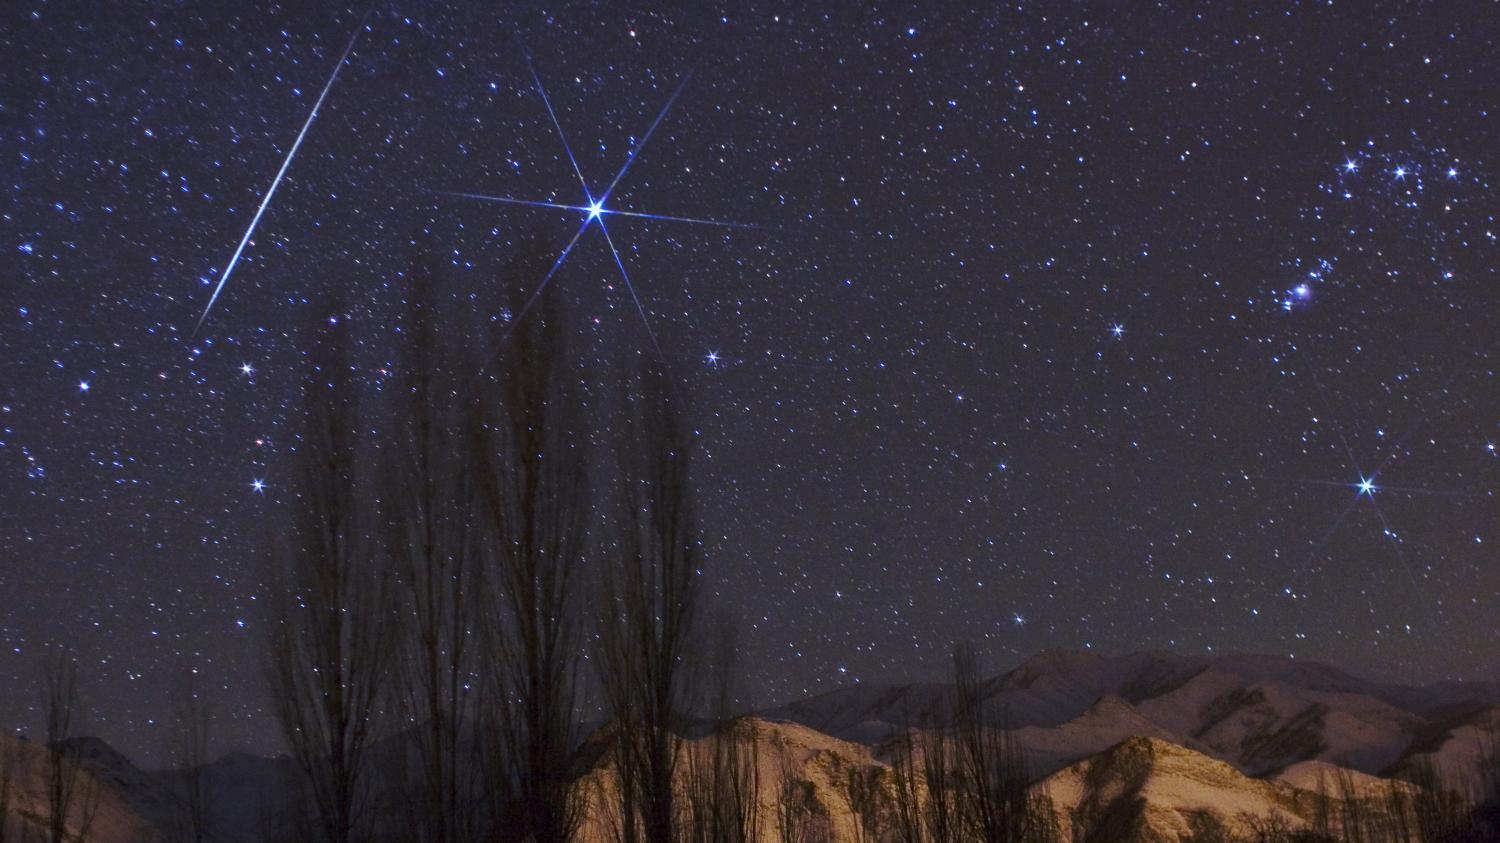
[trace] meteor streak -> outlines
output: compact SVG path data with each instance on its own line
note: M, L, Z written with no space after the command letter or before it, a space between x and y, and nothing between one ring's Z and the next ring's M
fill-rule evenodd
M237 263L263 215L338 76L366 25L372 6L361 19L329 77L289 151L261 201L257 210L232 255L194 329L194 334L198 331L226 285Z

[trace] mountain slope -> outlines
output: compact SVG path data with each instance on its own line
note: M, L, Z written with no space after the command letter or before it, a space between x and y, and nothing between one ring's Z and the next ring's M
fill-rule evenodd
M138 769L102 741L86 738L70 742L70 748L83 754L82 771L67 818L67 834L76 837L86 830L88 843L136 843L157 838L159 830L152 820L138 810L129 791L137 782ZM16 766L10 794L12 816L5 830L24 840L28 834L40 835L48 816L47 781L50 769L49 752L37 742L0 734L0 753L9 753Z
M1046 795L1051 801L1065 840L1147 843L1184 840L1196 835L1208 837L1215 831L1235 836L1251 836L1257 828L1275 824L1294 831L1312 825L1319 810L1319 796L1286 780L1251 779L1224 762L1166 741L1142 737L1126 740L1104 752L1061 769L1032 787L1034 792ZM1383 800L1388 788L1404 786L1366 776L1361 782L1360 799ZM1332 797L1323 804L1325 815L1332 812ZM1292 778L1303 782L1307 770Z
M1242 654L1208 657L1146 652L1108 658L1093 652L1054 650L1042 652L981 686L992 720L1018 730L1039 774L1129 735L1149 735L1196 748L1254 775L1308 760L1324 760L1375 774L1405 758L1417 736L1429 735L1439 724L1500 702L1500 687L1493 683L1446 683L1418 688L1370 682L1326 665L1282 657ZM946 722L952 687L939 683L924 684L843 689L764 712L765 718L793 720L848 740L875 744L905 723L929 726ZM1108 698L1127 705L1104 717L1091 709ZM1100 737L1091 741L1078 737L1091 732Z
M761 843L778 843L781 839L777 818L783 799L793 799L803 806L806 839L842 843L866 840L866 836L860 833L846 797L846 784L852 775L889 785L888 769L866 745L845 741L795 723L770 721L747 717L736 721L735 727L753 749L755 802L759 807L759 829L755 839ZM592 761L580 779L581 791L588 805L577 843L612 843L616 838L614 825L618 813L613 804L618 797L618 776L603 747L612 738L606 728L590 739ZM710 737L690 738L683 742L676 771L680 789L686 792L694 759L706 759L712 751Z

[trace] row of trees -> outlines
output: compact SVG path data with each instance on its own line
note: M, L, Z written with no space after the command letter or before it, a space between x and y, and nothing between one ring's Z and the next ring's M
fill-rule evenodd
M949 724L944 728L931 725L922 732L903 727L893 737L891 755L894 784L892 838L900 843L1052 843L1059 835L1049 800L1029 792L1030 779L1025 756L1004 719L996 722L986 704L974 648L964 643L954 650L954 692L949 710L939 716Z
M748 843L778 832L787 843L821 843L833 826L815 795L790 767L779 771L777 817L762 817L756 725L733 717L736 646L726 634L710 654L701 645L701 552L690 482L690 433L668 383L651 368L622 372L617 395L587 395L554 298L547 297L494 345L452 339L484 335L447 310L430 286L418 285L400 324L403 341L384 402L359 401L342 333L321 347L306 389L309 425L301 444L296 521L268 577L269 684L282 732L307 785L308 807L327 843L378 837L448 843L507 840L560 843L574 839L587 805L616 843ZM893 774L853 770L839 783L863 843L884 843L893 814L903 843L1050 841L1050 814L1028 794L1025 765L1003 724L989 721L972 648L956 651L952 728L901 733ZM614 786L591 794L577 788L583 690L609 731L603 745Z
M616 725L612 761L620 776L619 807L625 843L675 843L679 726L687 711L701 562L689 482L691 439L666 379L649 368L622 372L620 393L588 407L579 365L551 297L490 344L452 341L481 334L447 309L430 287L419 287L401 323L402 346L382 403L358 399L347 345L337 335L321 348L306 392L310 425L301 445L295 522L268 574L269 685L277 719L304 781L319 838L334 843L377 837L448 843L515 840L555 843L571 840L581 820L581 802L573 787L585 684L600 715Z
M679 800L665 836L650 839L687 843L830 843L835 837L861 843L1061 843L1050 800L1032 793L1024 755L1003 721L995 721L987 707L973 647L961 644L954 653L955 692L922 728L898 728L887 743L890 765L847 764L831 758L827 776L835 790L826 793L808 777L798 750L779 736L763 736L758 720L732 717L727 690L733 671L733 657L716 658L720 673L714 714L702 738L675 743L684 760L675 789ZM610 813L609 837L615 843L629 841L628 825L618 822L630 808L624 803ZM720 644L720 653L733 653L732 645ZM761 759L776 758L775 766Z
M1417 766L1400 782L1410 787L1395 786L1380 797L1361 793L1347 770L1319 783L1310 824L1294 828L1284 816L1243 816L1240 823L1249 832L1234 834L1219 820L1209 815L1194 816L1190 835L1184 838L1184 843L1490 843L1500 839L1500 796L1487 786L1473 795L1459 792L1438 776L1430 764Z
M1468 793L1455 788L1427 758L1409 767L1381 796L1361 792L1352 772L1343 769L1333 776L1320 775L1308 827L1294 832L1273 819L1262 818L1248 823L1255 831L1256 841L1304 843L1478 843L1500 840L1500 749L1495 740L1500 724L1495 724L1486 732L1476 781L1469 783ZM1232 839L1207 827L1195 838L1205 843Z

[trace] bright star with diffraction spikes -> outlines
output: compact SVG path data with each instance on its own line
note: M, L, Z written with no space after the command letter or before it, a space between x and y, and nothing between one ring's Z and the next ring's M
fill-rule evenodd
M606 217L615 216L735 228L752 229L758 226L715 220L649 213L607 207L608 200L678 98L692 74L685 74L608 185L596 196L589 186L564 132L552 103L528 55L525 60L537 90L579 183L583 196L582 204L568 204L470 192L444 191L448 195L500 203L544 208L580 213L584 219L523 306L514 316L503 342L525 316L557 273L591 224L597 224L638 314L659 357L661 349L639 294L629 276L619 250L606 225Z

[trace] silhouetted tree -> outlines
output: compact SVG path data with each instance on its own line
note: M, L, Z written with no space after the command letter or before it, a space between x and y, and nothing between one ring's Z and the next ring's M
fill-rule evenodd
M1051 808L1042 800L1033 798L1029 791L1024 754L1004 722L992 723L988 717L973 647L968 643L957 646L954 655L955 688L953 712L958 778L958 808L971 838L984 843L1012 843L1045 840L1051 837Z
M1403 777L1415 787L1406 805L1411 819L1402 825L1409 825L1416 839L1433 843L1462 840L1470 823L1472 806L1464 796L1447 785L1430 759L1418 758Z
M15 734L0 735L0 843L12 843L11 829L22 821L19 812L15 811L14 790L19 787L25 776L23 748L19 743L21 739Z
M842 776L843 794L850 811L854 843L879 843L882 821L885 813L884 770L879 767L863 768L851 765Z
M180 839L194 843L205 843L209 837L210 818L209 813L211 807L205 789L205 769L208 762L208 739L210 723L210 711L193 674L184 675L178 691L179 697L173 713L173 743L171 755L183 804Z
M412 273L412 288L402 322L404 341L394 395L392 428L380 453L385 548L393 563L397 625L393 690L402 721L408 729L390 763L404 796L407 833L427 843L456 843L474 838L480 767L475 741L464 741L464 729L472 703L477 669L475 636L480 599L474 567L477 546L471 520L473 475L462 432L459 393L472 373L462 369L478 357L440 342L436 325L447 316L435 292L440 262L420 253Z
M781 843L827 843L831 838L831 821L816 800L812 783L799 776L790 754L790 749L782 740L775 790L776 828Z
M69 652L60 651L48 657L44 664L40 703L44 719L47 765L44 786L47 815L45 832L48 843L65 843L71 838L82 840L87 837L97 808L98 792L96 784L84 774L82 751L73 741L79 715L76 660ZM76 830L71 833L68 828L69 818L76 814Z
M904 718L893 729L888 742L893 785L892 812L892 831L896 843L927 843L923 817L922 775L917 758L917 745L910 726Z
M713 731L689 750L684 792L686 816L679 838L683 843L753 843L759 839L760 818L758 798L759 778L756 760L757 725L752 719L732 719L715 724Z
M614 761L620 776L620 817L623 843L673 843L677 819L674 801L674 776L678 763L680 742L674 731L690 695L685 661L692 638L697 607L700 548L689 480L690 437L663 377L643 377L641 395L634 396L630 439L619 446L625 505L619 517L621 538L604 578L596 657L606 704L619 729Z
M952 741L943 729L934 729L925 733L922 743L922 770L927 798L924 810L924 826L930 843L956 843L962 839L963 823L959 786L954 770Z
M585 470L586 437L580 427L583 415L555 294L543 297L536 308L511 329L507 340L489 356L488 373L477 386L467 431L477 488L475 521L482 537L480 563L486 599L496 605L485 626L483 663L494 684L491 695L493 757L499 761L499 790L508 806L500 816L501 838L539 843L564 843L573 837L581 817L580 801L573 792L569 764L578 733L577 676L581 642L578 595L592 505Z
M686 826L680 837L684 843L756 843L760 835L758 742L760 729L754 719L734 717L734 684L737 676L738 646L735 625L726 617L720 617L715 624L718 632L712 669L714 674L714 694L711 732L693 747L688 757L685 791L687 813Z
M1491 709L1480 729L1481 758L1473 811L1470 838L1463 843L1476 843L1481 840L1500 840L1500 709Z
M1376 831L1367 800L1361 796L1355 783L1351 772L1346 769L1341 769L1337 777L1339 804L1339 838L1347 843L1375 843L1374 838Z
M1333 832L1333 821L1332 800L1329 790L1329 785L1325 772L1320 768L1318 772L1316 787L1313 797L1312 816L1309 823L1309 830L1311 834L1322 840L1331 840Z
M374 531L357 467L363 457L356 436L349 360L341 344L341 334L320 346L304 390L310 424L298 452L300 466L287 545L270 566L267 673L273 709L290 752L305 780L316 816L317 836L329 843L350 843L363 825L375 706L382 693L391 638L388 607L391 580L371 540Z

